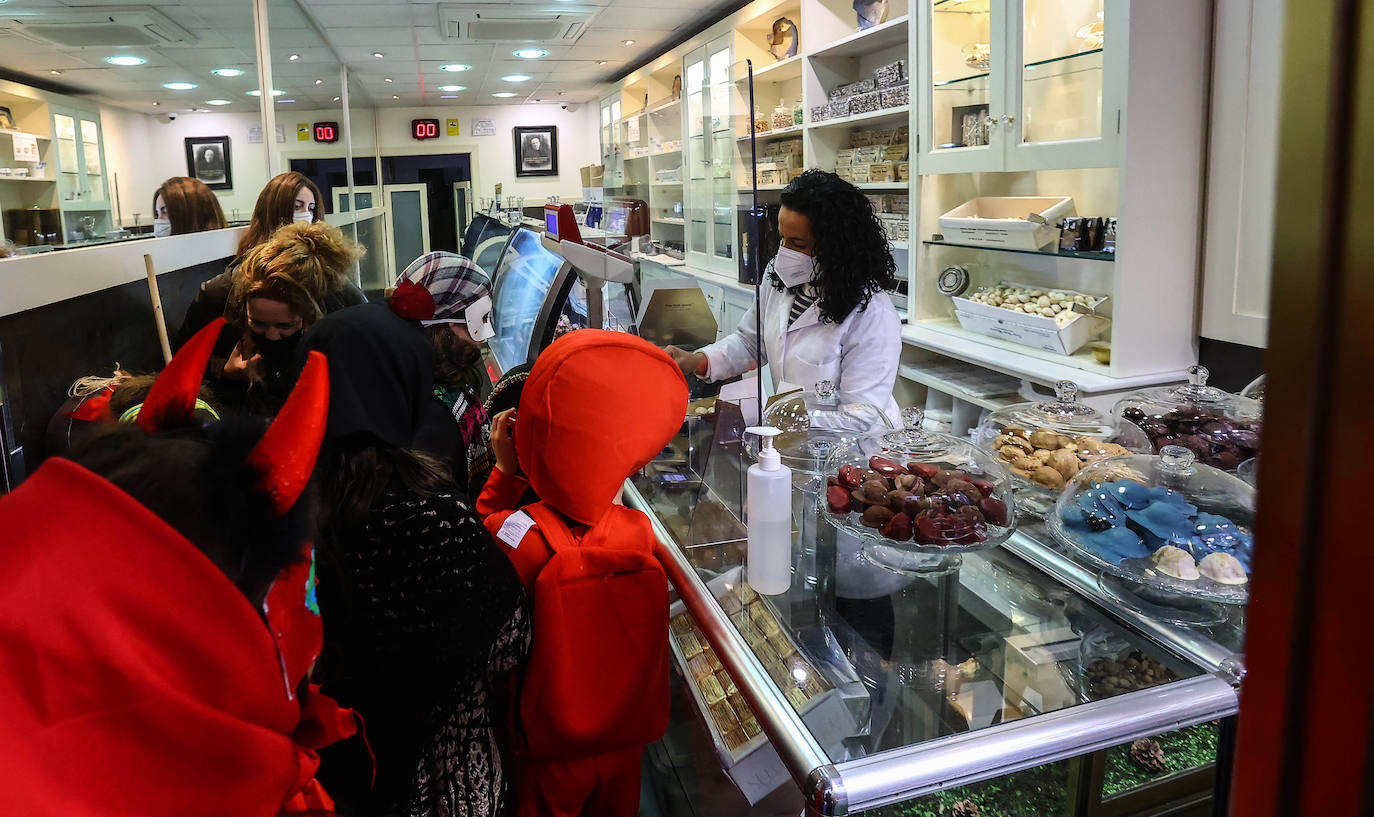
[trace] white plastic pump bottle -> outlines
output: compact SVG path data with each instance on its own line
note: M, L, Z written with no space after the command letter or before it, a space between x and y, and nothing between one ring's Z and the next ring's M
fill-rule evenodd
M749 468L747 474L747 525L748 529L747 576L749 584L757 593L775 595L788 591L791 581L792 525L791 502L792 470L781 464L780 456L773 445L773 437L782 433L777 427L749 427L746 431L762 438L758 462Z

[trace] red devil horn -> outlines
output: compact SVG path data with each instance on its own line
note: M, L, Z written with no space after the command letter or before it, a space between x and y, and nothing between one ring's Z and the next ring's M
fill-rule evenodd
M181 419L192 417L202 380L222 327L228 322L220 317L197 332L178 352L159 375L150 390L138 415L137 423L146 432L156 432L170 419Z
M327 361L322 353L312 350L291 394L271 425L246 460L263 474L260 488L270 496L279 515L284 514L293 506L309 482L323 438L328 416L329 388Z

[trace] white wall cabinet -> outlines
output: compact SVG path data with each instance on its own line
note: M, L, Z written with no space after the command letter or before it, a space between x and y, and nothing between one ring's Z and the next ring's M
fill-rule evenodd
M1119 160L1118 141L1123 100L1128 0L920 0L913 58L919 141L918 171L923 174L963 172L1025 171L1116 166Z

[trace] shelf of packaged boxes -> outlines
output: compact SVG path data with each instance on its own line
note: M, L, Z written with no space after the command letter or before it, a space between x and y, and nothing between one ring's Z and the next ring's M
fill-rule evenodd
M877 26L854 33L810 53L809 57L851 57L865 55L884 48L902 44L907 41L909 15L901 15Z
M794 125L789 127L773 130L760 132L752 135L752 138L758 142L765 142L789 136L800 136L806 125ZM748 143L751 139L751 135L737 136L736 141L742 143Z
M805 127L814 130L819 130L833 128L850 127L861 124L880 124L888 122L906 122L909 118L910 105L904 105L880 110L812 123Z

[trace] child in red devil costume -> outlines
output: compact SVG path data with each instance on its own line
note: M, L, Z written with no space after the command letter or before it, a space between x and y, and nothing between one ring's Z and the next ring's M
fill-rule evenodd
M63 459L52 458L0 504L0 753L0 813L34 817L93 817L112 814L260 816L327 812L333 804L313 779L319 762L315 749L353 732L353 717L313 690L304 679L321 646L321 626L314 600L309 502L298 502L309 481L327 420L328 382L324 356L314 355L270 429L252 421L205 423L194 413L197 390L222 320L193 337L156 381L134 423L111 425Z
M492 423L497 465L478 500L478 512L515 566L533 599L534 644L518 698L516 800L519 817L633 817L638 807L640 759L644 746L662 736L668 721L667 580L653 553L656 539L645 515L616 504L624 481L656 456L682 425L687 399L687 382L667 354L639 338L616 332L581 330L561 337L540 355L524 384L517 413L503 412ZM532 487L541 500L515 510L526 487Z

